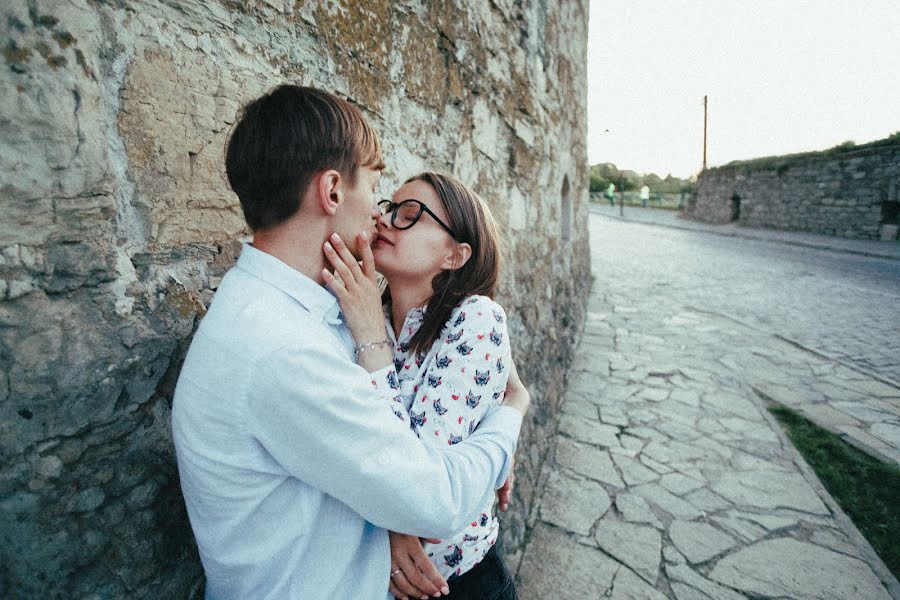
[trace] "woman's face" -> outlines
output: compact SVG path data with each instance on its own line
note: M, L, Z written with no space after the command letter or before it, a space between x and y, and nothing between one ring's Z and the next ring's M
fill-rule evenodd
M413 226L407 229L395 229L391 223L392 213L382 214L376 222L377 235L372 247L376 269L390 280L418 280L430 282L433 277L443 270L454 267L455 242L447 230L424 210ZM426 182L415 180L401 186L393 195L392 200L396 205L411 198L420 201L444 223L449 221L435 190ZM395 210L418 212L418 206L411 203ZM402 214L398 216L398 225L401 220Z

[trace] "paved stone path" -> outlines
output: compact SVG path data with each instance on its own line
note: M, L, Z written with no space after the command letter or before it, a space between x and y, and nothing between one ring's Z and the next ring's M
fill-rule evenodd
M874 415L885 425L896 415L900 396L895 387L773 336L771 332L673 294L662 295L674 282L649 276L618 254L625 239L632 249L654 248L633 225L592 216L592 255L596 280L578 356L571 372L554 459L548 462L548 480L518 573L522 598L615 598L696 600L753 598L878 599L900 596L900 586L823 489L764 408L764 396L818 398L837 390L848 404L844 411L820 402L821 417L875 438L885 452L898 448L860 428ZM666 237L654 228L652 239Z
M626 209L626 217L645 224L592 216L594 270L598 280L617 284L624 294L656 298L660 309L681 306L735 321L754 333L774 359L783 362L781 369L771 370L766 364L748 377L761 393L800 411L816 423L839 434L849 442L882 459L900 463L900 306L900 243L840 239L808 234L710 225L682 220L670 211ZM806 352L791 352L789 345Z

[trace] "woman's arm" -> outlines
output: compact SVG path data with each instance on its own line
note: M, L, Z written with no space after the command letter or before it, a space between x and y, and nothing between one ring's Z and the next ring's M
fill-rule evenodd
M526 406L530 405L530 394L519 377L514 361L510 360L510 371L504 398L504 404L520 402ZM515 466L515 461L513 457L508 476L502 487L497 490L498 507L501 512L506 512L510 503L514 484L515 474L514 470Z

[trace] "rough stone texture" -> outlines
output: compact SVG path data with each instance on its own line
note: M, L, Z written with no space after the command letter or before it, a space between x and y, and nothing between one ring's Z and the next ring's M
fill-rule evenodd
M609 496L601 485L592 480L581 480L554 473L551 477L544 492L539 515L545 521L572 532L587 536L596 521L605 514L611 504Z
M676 565L666 565L666 573L669 577L671 586L678 600L744 600L744 596L706 579L683 564Z
M151 0L89 1L12 0L0 9L5 45L0 76L0 388L0 596L186 597L200 589L200 569L180 497L169 432L169 404L183 353L222 276L241 250L236 240L246 234L238 205L223 178L223 146L240 104L285 81L323 86L359 104L382 135L388 166L382 190L386 193L409 175L426 168L453 172L482 193L505 228L509 252L499 297L509 314L515 357L535 400L521 438L513 512L504 517L502 546L514 567L560 399L572 341L583 320L588 275L585 104L586 3L448 2L290 2L281 0L156 2Z
M789 508L815 514L829 514L827 509L811 487L800 474L775 471L749 471L745 472L724 473L719 480L712 485L712 489L720 495L737 504L760 508Z
M769 597L787 597L799 599L832 599L863 598L874 600L890 598L879 580L862 561L789 538L781 538L761 542L725 558L719 562L709 575L713 580L752 594Z
M687 559L692 564L704 562L736 545L736 541L709 524L698 522L689 522L676 520L670 525L669 536L676 547Z
M584 444L577 443L565 438L560 438L556 453L556 459L560 466L567 468L579 474L601 482L620 487L624 487L622 480L615 469L607 451Z
M665 600L666 596L655 589L648 584L626 567L622 566L616 573L613 583L613 587L609 596L610 600Z
M660 533L654 528L619 522L608 519L602 519L595 529L594 536L601 548L633 570L652 585L657 579L661 553L661 540Z
M625 487L570 476L573 464L586 473L589 453L563 452L547 463L548 477L568 476L567 487L549 486L544 498L553 498L552 524L589 522L579 497L592 498L600 484L615 503L594 525L589 537L570 527L566 537L579 543L528 545L519 575L522 598L558 597L546 585L522 572L526 564L571 565L565 587L578 588L590 578L583 574L599 550L621 566L610 591L600 588L588 597L613 598L619 581L624 597L659 597L648 589L677 600L738 600L742 598L900 598L900 585L817 480L765 406L757 389L763 380L805 397L821 396L821 385L840 387L851 412L877 423L897 425L889 406L895 402L897 388L846 368L719 311L740 295L752 296L790 285L781 263L798 261L794 247L782 257L738 240L719 240L592 217L592 268L596 280L588 304L588 317L571 376L571 389L598 388L593 400L599 410L580 413L579 440L590 439L590 429L610 427L603 415L620 412L618 442L604 445ZM832 284L841 294L810 294L808 298L826 306L835 300L846 303L840 281ZM750 317L784 319L781 303L772 310L747 311ZM659 475L645 484L631 472L636 463ZM679 259L686 251L693 256L687 277ZM552 527L543 506L535 528ZM735 280L733 274L748 265L750 275ZM733 243L734 263L721 260ZM650 388L669 391L667 396L642 393ZM561 431L560 448L570 431ZM560 456L571 466L560 468Z
M528 553L522 562L518 575L522 588L529 590L527 598L556 598L563 599L600 598L612 587L614 577L621 566L598 550L578 543L561 531L539 523L532 532Z
M900 135L888 139L848 148L735 163L707 170L700 175L695 193L683 206L685 216L712 223L736 222L743 226L812 232L851 238L896 240L900 197Z

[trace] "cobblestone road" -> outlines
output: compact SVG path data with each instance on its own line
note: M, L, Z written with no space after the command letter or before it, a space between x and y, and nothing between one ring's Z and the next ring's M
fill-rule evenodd
M518 574L522 598L675 598L679 600L758 598L887 598L898 595L897 583L818 483L763 406L765 397L791 404L889 460L897 460L900 391L890 383L896 365L879 365L861 342L854 356L867 355L865 368L825 350L841 344L828 323L860 340L862 325L879 338L871 343L897 343L883 332L897 323L895 313L872 298L875 293L897 302L891 283L866 283L857 270L815 268L828 260L820 256L801 257L803 249L773 249L768 242L733 239L591 217L594 283L587 321L560 421L555 460L548 462L548 481Z

